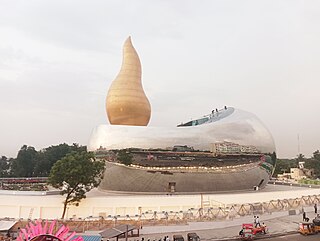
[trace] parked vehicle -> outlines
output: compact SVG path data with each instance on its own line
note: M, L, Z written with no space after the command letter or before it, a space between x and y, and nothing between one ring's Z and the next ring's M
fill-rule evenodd
M242 241L243 240L252 240L254 236L252 231L253 227L253 224L249 223L251 224L242 224L242 229L240 230L239 235Z
M188 233L187 236L187 240L190 241L200 241L200 237L195 233Z
M266 225L263 224L258 227L253 227L255 226L251 223L244 223L246 224L242 224L242 228L239 233L241 240L253 240L256 235L261 234L265 234L267 233L267 229Z
M299 223L299 231L298 229L299 233L300 233L304 235L316 234L320 232L320 226L313 224L315 223L307 222L301 222L303 223Z
M175 234L177 235L173 235L173 241L184 241L184 239L182 235Z

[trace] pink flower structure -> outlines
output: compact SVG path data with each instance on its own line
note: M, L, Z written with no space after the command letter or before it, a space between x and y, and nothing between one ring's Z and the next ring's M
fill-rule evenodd
M76 232L73 232L69 233L70 230L67 226L63 225L58 226L56 220L55 220L50 223L47 219L44 223L42 220L38 220L34 223L30 221L26 226L26 227L21 229L17 239L17 241L72 241L83 241L83 237L79 236L75 238Z

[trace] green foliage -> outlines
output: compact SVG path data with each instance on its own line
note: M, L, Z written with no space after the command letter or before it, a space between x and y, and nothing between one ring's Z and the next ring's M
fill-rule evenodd
M285 172L288 173L290 172L290 168L297 168L298 166L298 162L305 162L304 167L304 168L309 169L313 169L314 171L314 177L316 178L320 178L320 154L319 150L318 150L313 153L313 157L311 158L306 158L303 154L299 154L296 159L278 159L277 162L274 174L273 176L276 178L277 174L281 174Z
M41 176L44 177L49 175L51 169L55 162L63 158L64 156L73 151L86 151L86 146L80 146L77 144L69 145L65 143L55 146L51 146L40 151L36 151L34 147L25 145L21 147L18 153L17 158L13 159L8 159L5 157L0 158L0 177L37 177Z
M275 170L273 176L275 177L279 174L281 174L285 172L288 173L290 172L290 168L293 168L298 167L298 161L295 159L278 159L276 163L276 165Z
M305 160L305 162L304 167L308 169L313 169L314 171L314 177L319 178L320 178L320 161L319 161L315 159L307 159L309 160Z
M125 149L121 149L123 150L119 150L117 157L120 162L125 165L129 165L132 164L133 158L133 157L130 152Z
M65 143L54 146L51 146L42 150L38 153L38 162L36 163L35 170L35 175L38 176L48 176L52 167L55 163L57 161L61 159L69 153L73 151L86 151L86 147L84 146L80 146L77 144L69 145Z
M52 168L49 176L48 183L52 185L53 187L61 189L61 195L65 195L64 207L62 217L63 220L65 213L68 204L78 205L81 200L86 197L85 193L89 191L93 188L98 186L103 176L104 169L105 165L105 161L95 160L92 152L81 151L83 152L77 152L73 152L68 154L63 158L55 163Z
M299 162L301 162L305 161L306 158L305 157L303 154L299 154L297 158L298 163Z
M34 176L34 168L37 158L37 152L34 147L23 145L19 151L16 159L13 161L11 169L11 176L18 177L30 177Z
M320 180L316 180L306 179L302 179L297 182L303 184L320 185Z
M320 151L318 150L316 150L313 154L313 158L319 161L320 161Z
M8 159L6 156L2 156L0 159L0 178L7 177L9 176L10 164L12 163L12 159Z

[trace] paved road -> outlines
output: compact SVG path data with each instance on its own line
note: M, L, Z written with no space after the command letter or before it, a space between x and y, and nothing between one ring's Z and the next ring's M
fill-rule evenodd
M144 237L144 241L150 239L150 241L163 239L164 236L169 236L171 241L174 234L180 234L186 238L188 232L195 232L200 236L201 240L211 241L218 240L238 240L238 234L243 223L248 223L252 222L252 216L246 216L244 217L239 217L232 220L223 220L200 222L188 222L188 224L171 226L146 226L140 230L140 234L139 241ZM266 235L266 239L260 239L263 240L298 240L296 241L304 240L311 241L315 240L320 241L320 234L312 236L303 236L299 234L295 235L289 235L282 237L276 237L278 235L283 235L287 233L297 232L299 222L302 222L302 217L298 209L296 215L288 215L288 211L269 213L271 214L262 214L259 219L266 224L269 230L269 234ZM304 209L307 213L307 216L313 218L314 214L313 207L304 207ZM130 241L135 241L138 239L131 238ZM274 237L270 237L271 234Z
M320 239L320 234L319 234L304 236L300 234L292 234L294 235L290 235L278 237L267 239L261 239L261 241L263 240L280 241L319 241Z

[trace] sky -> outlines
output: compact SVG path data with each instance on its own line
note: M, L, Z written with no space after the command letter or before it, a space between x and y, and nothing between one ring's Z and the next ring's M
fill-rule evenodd
M210 113L213 108L221 108L225 105L252 112L265 124L274 137L279 158L294 158L299 152L308 157L320 147L320 27L320 1L316 0L204 0L200 1L182 0L111 0L107 1L57 0L0 0L0 155L15 157L23 144L34 146L37 150L65 142L86 145L95 126L108 123L105 110L105 101L108 88L120 69L122 57L122 45L129 35L142 61L142 82L152 107L150 126L172 126Z

